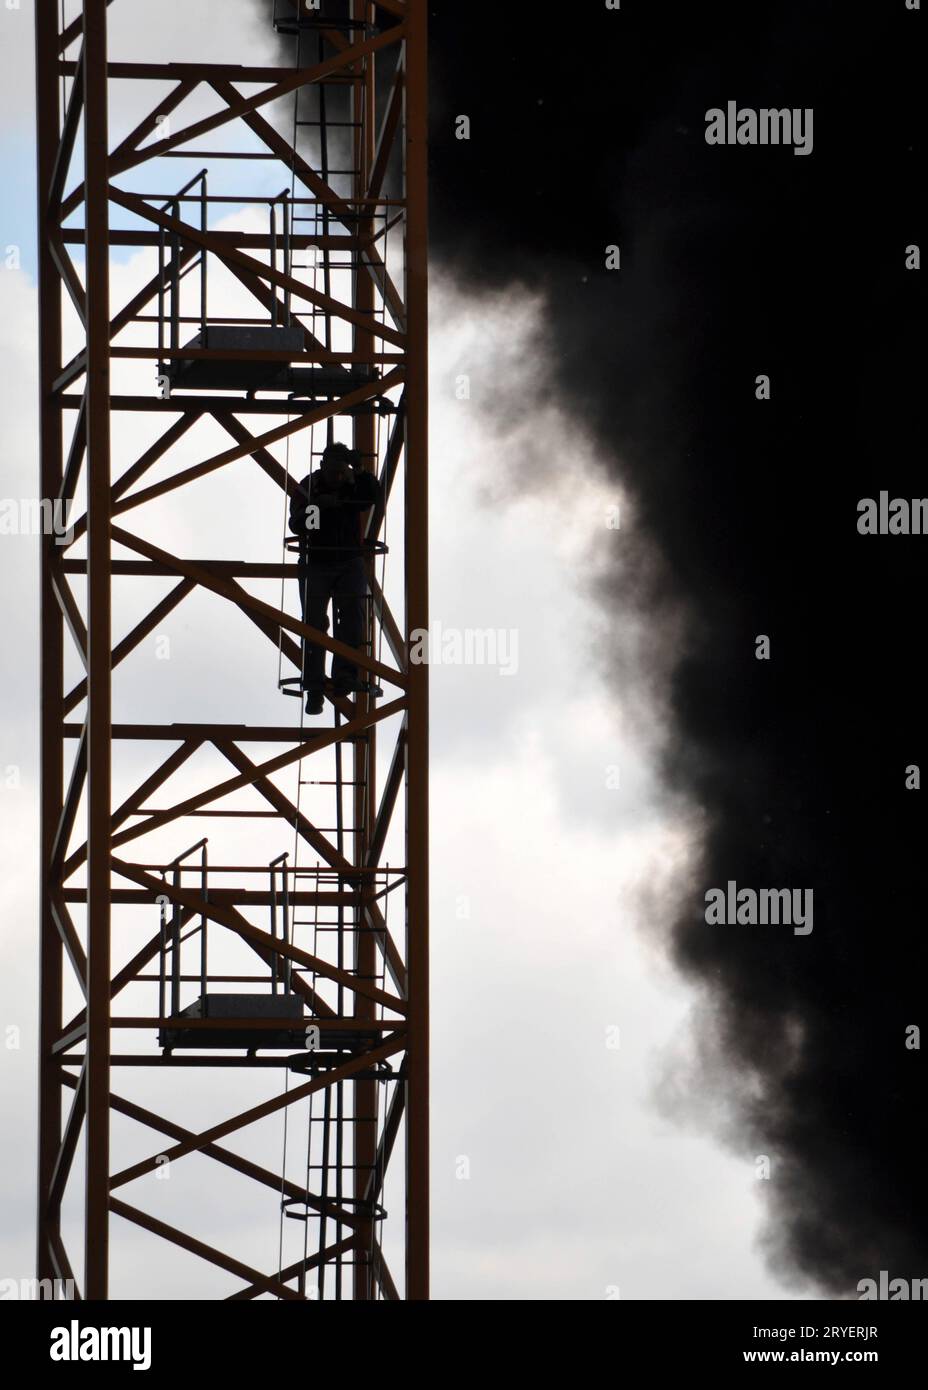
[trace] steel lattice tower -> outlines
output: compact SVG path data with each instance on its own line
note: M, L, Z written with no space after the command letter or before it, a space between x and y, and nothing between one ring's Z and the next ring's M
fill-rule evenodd
M65 24L55 3L36 6L42 497L71 505L70 544L42 537L42 866L38 1277L75 1281L78 1298L137 1297L114 1258L119 1239L145 1240L162 1265L185 1252L223 1270L231 1298L428 1298L428 666L409 660L414 633L427 630L426 0L279 0L273 16L289 66L187 64L179 32L176 63L111 60L107 0L84 0ZM330 693L322 720L302 723L297 701L286 700L307 638L338 654L340 643L301 622L292 551L258 560L202 558L216 542L196 525L210 488L220 514L230 465L252 470L277 517L307 468L290 467L289 446L306 456L337 435L379 476L386 501L366 518L367 640L356 656L367 687L352 697ZM121 719L124 667L184 612L206 651L219 623L230 659L212 657L207 679L235 715L221 724L202 717L204 692L176 660L165 721ZM227 1230L274 1219L304 1241L299 1257L261 1264L223 1240L209 1176L238 1184ZM276 722L254 716L253 684L234 657L243 631L279 663ZM270 1160L284 1118L305 1137L305 1181ZM185 1204L168 1208L155 1184L162 1171L198 1173ZM114 84L131 89L134 127L114 139ZM152 275L125 298L125 256L148 254ZM250 1104L217 1113L223 1077L248 1089ZM233 208L267 218L264 230L214 227ZM248 191L276 164L282 193ZM249 299L250 313L223 298L223 276ZM291 134L267 117L294 102ZM391 588L377 567L391 549ZM258 597L269 579L286 598ZM164 527L167 506L187 524Z

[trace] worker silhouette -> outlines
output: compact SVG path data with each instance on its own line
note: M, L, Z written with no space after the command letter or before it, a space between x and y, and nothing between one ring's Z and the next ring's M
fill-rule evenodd
M319 469L307 475L291 497L289 521L291 531L299 538L299 583L304 622L323 631L328 630L328 609L331 600L334 612L334 637L349 646L359 647L363 637L367 577L362 557L365 514L380 500L381 488L373 474L359 467L359 455L342 443L330 443L323 452ZM325 649L319 644L303 641L302 688L306 695L306 714L320 714L324 708ZM332 661L332 689L337 696L361 689L357 666L338 654Z

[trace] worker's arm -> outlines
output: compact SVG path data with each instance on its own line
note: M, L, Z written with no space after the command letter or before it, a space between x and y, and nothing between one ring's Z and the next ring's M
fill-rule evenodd
M340 504L350 510L366 511L372 507L378 502L381 491L381 485L375 476L366 470L352 469L353 484L349 495L340 499Z

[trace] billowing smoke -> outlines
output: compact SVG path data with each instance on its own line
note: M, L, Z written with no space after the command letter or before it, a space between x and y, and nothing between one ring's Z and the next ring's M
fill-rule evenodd
M925 760L918 598L924 538L857 534L858 498L920 495L919 464L924 452L916 330L919 275L905 270L905 246L919 241L913 139L916 80L906 11L873 13L859 30L839 3L792 1L761 11L718 5L582 6L557 23L514 7L432 6L432 249L438 263L477 288L520 282L546 295L558 390L636 498L636 521L665 557L662 578L649 577L657 651L666 614L685 611L671 691L676 732L663 769L668 783L704 812L704 853L686 896L652 921L702 1000L664 1089L674 1109L706 1111L747 1163L768 1158L766 1247L791 1288L854 1298L858 1281L879 1272L915 1279L928 1273L928 1225L918 1132L924 1066L907 1029L922 1022L924 791L906 789L906 769ZM704 113L732 99L742 106L814 108L814 149L708 146ZM803 936L784 925L706 924L704 891L729 884L813 890L814 930ZM602 605L619 620L628 597L619 578L596 589ZM607 247L619 247L621 269L606 269ZM893 100L880 88L882 70L893 72ZM757 399L759 376L770 377L770 400ZM469 139L457 139L459 115L470 117ZM769 638L770 660L756 658L761 636Z

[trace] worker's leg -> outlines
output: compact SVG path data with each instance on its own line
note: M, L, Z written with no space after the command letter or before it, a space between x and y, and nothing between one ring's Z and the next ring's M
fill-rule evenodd
M334 637L352 647L359 648L364 637L365 597L367 590L367 580L363 561L359 556L348 560L339 565L333 583ZM347 690L356 688L358 683L358 668L344 657L335 655L332 664L332 677L335 687Z
M327 611L332 591L333 571L331 565L311 563L302 569L299 577L303 616L303 621L322 631L327 631L329 626ZM302 683L304 690L321 691L324 679L325 649L317 644L306 641L303 646Z

